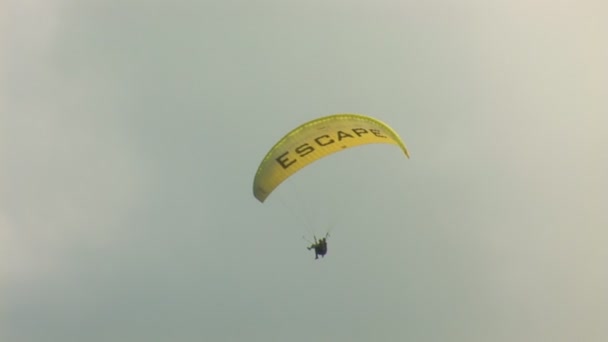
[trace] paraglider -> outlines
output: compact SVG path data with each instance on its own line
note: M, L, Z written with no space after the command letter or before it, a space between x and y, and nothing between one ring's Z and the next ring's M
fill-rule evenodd
M409 159L409 153L404 143L394 130L384 123L371 117L355 114L337 114L316 119L303 124L286 135L273 146L261 162L256 173L253 186L254 197L263 203L271 193L277 187L285 180L304 167L324 157L351 147L367 144L381 143L398 145Z
M316 119L302 124L288 133L275 144L262 160L256 172L253 184L253 193L255 198L263 203L268 197L279 185L298 171L322 158L351 147L369 144L390 144L398 146L409 159L409 152L400 137L391 127L379 120L368 116L357 114L335 114ZM325 255L327 251L327 246L325 238L317 242L315 237L315 243L309 249L315 249L316 257Z
M326 240L329 235L328 233L324 238L319 239L319 241L317 241L316 236L314 237L315 241L312 245L307 248L309 250L314 249L315 251L315 259L317 259L320 254L323 258L327 252L327 244Z

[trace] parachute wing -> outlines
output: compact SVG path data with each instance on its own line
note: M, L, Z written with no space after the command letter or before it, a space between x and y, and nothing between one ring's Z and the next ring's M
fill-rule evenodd
M366 144L379 143L398 145L409 159L409 153L404 143L395 131L386 124L372 117L356 114L336 114L319 118L303 124L291 131L272 147L260 164L256 173L253 186L254 196L263 203L273 190L285 180L302 168L324 157L347 148Z

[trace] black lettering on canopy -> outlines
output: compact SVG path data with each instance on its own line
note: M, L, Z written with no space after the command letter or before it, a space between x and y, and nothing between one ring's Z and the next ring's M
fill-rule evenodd
M296 160L290 160L290 159L285 156L287 156L289 152L286 152L284 153L275 159L284 169L287 169L288 167L296 162Z
M347 137L351 138L355 138L353 136L349 134L342 131L338 131L337 134L338 132L338 141L342 141L341 140Z
M320 146L325 146L334 143L334 140L328 135L323 135L314 139L315 142ZM324 142L323 142L322 139L329 139Z
M296 153L297 153L302 157L313 152L314 150L314 148L307 143L305 143L295 148Z
M369 129L369 131L373 133L376 136L382 138L387 138L386 136L382 135L381 131L377 129Z
M353 128L352 131L359 137L363 136L362 135L362 134L366 134L369 132L366 129L362 128Z

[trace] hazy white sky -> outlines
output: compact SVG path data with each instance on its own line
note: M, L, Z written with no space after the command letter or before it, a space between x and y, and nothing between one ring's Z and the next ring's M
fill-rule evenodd
M602 342L608 340L608 230L608 98L608 26L606 1L387 1L136 1L4 0L0 7L0 341L101 341L579 341ZM315 117L342 112L364 113L382 119L401 134L413 157L407 161L395 146L366 146L339 153L299 172L261 204L252 195L253 174L265 153L285 132ZM328 257L317 262L301 236L322 232L332 226Z

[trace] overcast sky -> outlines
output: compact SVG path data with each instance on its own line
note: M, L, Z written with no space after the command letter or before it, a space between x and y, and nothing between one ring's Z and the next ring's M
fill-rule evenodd
M9 342L132 341L493 341L605 342L608 338L608 99L608 6L604 0L427 1L387 0L230 1L56 0L5 0L0 2L0 340ZM261 205L252 195L253 177L261 159L276 141L300 123L325 115L348 112L371 115L393 126L412 152L409 161L395 145L362 146L333 155L295 174ZM330 228L329 253L322 261L305 249L312 234L323 234Z

